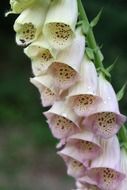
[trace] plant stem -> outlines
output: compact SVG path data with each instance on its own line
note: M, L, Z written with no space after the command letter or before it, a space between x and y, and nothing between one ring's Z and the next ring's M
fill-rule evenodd
M97 68L102 68L102 67L104 68L102 61L100 58L100 57L97 44L95 38L92 28L93 27L89 27L89 30L86 36L87 38L89 48L93 49L95 60L95 64ZM80 16L84 25L87 23L87 25L91 26L90 25L90 24L85 11L81 0L78 0L78 5Z

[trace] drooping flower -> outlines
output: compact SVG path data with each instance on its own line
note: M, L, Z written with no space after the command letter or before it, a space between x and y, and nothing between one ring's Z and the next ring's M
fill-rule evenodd
M71 136L67 139L67 142L65 146L60 153L65 155L68 156L72 157L73 159L77 160L82 163L87 167L89 167L89 160L91 160L95 158L99 155L100 155L102 150L99 144L99 139L94 136L94 134L88 131L80 131L80 132L75 134Z
M65 154L64 155L64 150L57 153L62 157L65 162L67 166L67 174L75 178L78 178L84 176L87 168L83 165L80 161L76 160L70 156L67 156L65 151Z
M112 86L101 74L99 77L99 93L100 97L104 100L99 104L98 108L95 113L84 119L84 120L83 124L93 131L94 133L95 134L100 136L104 138L109 138L116 134L120 128L122 124L126 121L126 117L119 112L118 102L116 96L116 95Z
M122 171L126 176L125 178L120 185L116 190L126 190L127 189L127 153L125 149L123 147L121 150L121 169Z
M35 85L38 89L40 93L41 97L42 104L44 107L48 106L53 105L54 102L59 99L59 95L57 89L55 89L53 83L53 79L51 75L44 75L36 77L30 79L30 82Z
M80 116L87 116L91 114L97 110L97 107L101 100L101 99L97 94L97 83L98 85L97 73L94 64L88 58L84 57L84 59L81 65L81 69L80 74L81 78L80 81L69 89L68 100L76 114Z
M45 112L44 114L47 118L48 119L47 121L54 137L58 138L59 139L65 139L71 135L76 133L79 129L78 122L79 122L79 118L73 113L71 109L67 104L65 101L58 101L57 103L56 101L49 111Z
M62 90L64 90L68 88L74 84L78 79L79 81L79 76L81 63L84 55L85 45L85 39L81 32L81 30L79 27L76 31L76 36L71 45L65 49L59 52L54 63L50 66L50 70L52 74L54 77L55 82L55 86L56 86Z
M22 45L25 46L29 44L35 40L36 40L39 35L41 32L42 28L45 18L46 14L49 4L50 0L46 0L48 1L42 1L38 3L34 4L30 7L26 9L19 15L14 24L14 29L16 33L16 41L18 45Z
M38 39L29 45L29 46L24 49L25 54L30 58L31 58L32 62L32 70L34 75L37 76L42 74L46 72L48 68L52 63L53 61L56 57L56 51L50 47L48 43L42 34Z
M75 27L77 21L78 13L77 0L63 0L57 1L59 0L55 0L51 2L50 7L47 14L43 30L44 35L46 36L52 47L56 48L57 49L62 49L70 45L74 37L74 33Z
M120 185L121 181L125 178L125 175L121 172L120 167L120 146L118 140L116 136L113 137L107 140L101 140L101 145L103 149L103 153L98 157L96 159L92 160L90 168L91 168L87 173L88 177L96 183L94 184L96 185L102 190L116 190L116 188Z
M35 1L36 0L10 0L11 10L10 14L11 13L20 13L25 9L32 5Z

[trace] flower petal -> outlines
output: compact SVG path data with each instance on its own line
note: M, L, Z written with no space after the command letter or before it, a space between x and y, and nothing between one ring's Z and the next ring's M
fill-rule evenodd
M35 77L30 79L30 82L35 85L38 89L40 93L41 97L42 104L44 107L52 105L55 101L59 99L59 96L57 90L54 88L53 83L53 78L49 75L42 75L44 76Z
M91 168L87 173L88 177L92 180L96 182L96 185L100 187L103 190L115 190L117 187L125 177L125 176L120 170L120 146L118 140L116 136L113 137L107 140L101 140L101 144L103 149L103 153L98 157L91 162Z
M91 133L87 131L83 132L81 132L73 135L71 136L67 139L67 143L64 149L62 149L62 153L68 156L70 156L75 159L79 161L85 165L87 167L89 167L89 160L93 159L98 156L101 152L101 148L98 142L98 139Z
M98 104L101 102L101 98L97 95L97 73L94 64L89 60L85 57L82 63L81 64L81 69L80 73L81 77L80 81L69 89L68 100L72 106L76 114L80 116L87 116L95 112L97 109Z
M22 45L25 46L29 44L33 41L37 39L37 38L41 32L41 31L45 17L47 9L48 9L49 1L42 1L40 5L40 3L34 4L34 6L28 7L30 8L24 10L19 16L16 20L14 24L14 29L16 33L16 41L18 45Z
M51 48L43 36L41 35L37 40L32 43L27 47L24 49L24 53L30 58L31 58L32 62L32 66L33 74L36 76L40 75L46 72L48 68L52 63L54 60L56 56L56 52L53 48L52 50Z
M79 161L72 158L68 156L64 155L65 154L60 151L57 153L62 157L65 162L67 166L67 174L75 178L78 178L84 176L86 171L86 167L80 162Z
M70 1L72 0L61 0L59 1L55 0L51 2L50 6L45 22L43 31L45 36L46 36L52 46L53 47L57 49L62 49L70 45L74 37L74 31L77 20L78 14L77 0Z
M81 32L81 28L78 28L76 31L76 38L73 40L72 45L62 51L59 52L54 63L51 65L50 69L55 79L55 85L61 89L65 90L66 89L73 85L79 78L79 75L81 62L83 58L85 47L85 40ZM78 53L78 57L77 55Z
M55 102L51 109L43 114L47 117L48 121L47 121L54 137L59 138L57 139L66 138L75 133L79 130L78 124L79 118L73 113L71 109L66 103L67 102L59 101L60 102Z

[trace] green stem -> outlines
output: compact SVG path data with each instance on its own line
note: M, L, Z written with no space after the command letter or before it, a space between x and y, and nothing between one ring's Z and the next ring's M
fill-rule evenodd
M92 28L90 27L89 29L89 30L86 37L87 37L88 45L90 48L94 50L95 64L97 68L102 68L102 67L104 68L102 61L101 61L99 53L97 44L95 38ZM90 26L89 20L88 19L85 11L81 0L78 0L78 5L80 16L82 20L84 25L86 24L86 23Z
M119 139L123 142L121 143L127 143L127 131L125 126L123 125L120 130L118 134Z

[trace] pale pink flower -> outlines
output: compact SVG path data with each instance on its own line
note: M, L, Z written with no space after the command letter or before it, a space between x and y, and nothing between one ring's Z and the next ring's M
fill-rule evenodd
M36 77L30 79L30 82L37 87L40 93L41 97L42 104L44 107L52 105L55 101L59 99L59 97L57 89L55 89L53 83L53 79L51 75L44 75Z
M66 102L62 101L58 101L57 103L56 101L49 111L45 112L44 114L47 118L48 119L47 121L54 137L59 138L57 139L66 138L71 135L76 133L79 129L78 123L79 119L67 104Z
M63 50L58 53L56 59L52 64L49 69L49 72L51 72L54 78L55 82L55 84L53 84L62 90L64 90L75 84L75 82L79 80L80 67L82 59L83 59L85 47L85 39L81 32L81 30L79 27L76 31L76 36L71 45L72 46L70 46Z
M91 181L92 181L102 190L116 190L116 188L120 185L121 181L125 178L125 176L120 170L120 146L118 140L116 136L113 137L107 140L101 140L101 145L103 149L103 153L98 157L91 162L91 168L87 173L87 174ZM86 180L85 181L86 183Z
M126 117L119 112L118 102L116 96L116 95L112 86L101 74L99 77L99 94L100 96L103 100L101 104L99 104L98 108L95 113L84 119L84 123L83 121L84 126L85 126L94 132L94 134L98 135L104 138L109 138L116 134L120 128L122 124L126 121Z
M121 153L121 169L122 171L126 176L125 178L117 189L118 190L126 190L127 189L127 154L126 149L122 148Z
M98 186L92 185L88 183L83 184L78 181L77 180L76 185L77 189L74 190L102 190L97 187Z
M97 107L101 100L101 99L97 94L97 89L98 81L96 69L93 63L88 58L84 57L83 62L82 60L80 74L81 78L78 83L73 86L69 89L69 93L67 98L76 114L80 116L87 116L91 114L97 110Z
M69 156L76 160L77 160L82 163L87 167L89 167L89 160L93 159L100 155L102 150L99 144L99 139L94 136L94 134L88 131L82 131L80 132L75 134L71 136L67 139L67 142L65 148L62 149L61 153L67 156Z
M65 162L67 166L67 174L75 178L78 178L84 176L87 168L78 160L73 159L71 156L67 156L65 151L65 154L64 155L64 149L63 151L59 151L58 154L62 157Z

